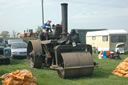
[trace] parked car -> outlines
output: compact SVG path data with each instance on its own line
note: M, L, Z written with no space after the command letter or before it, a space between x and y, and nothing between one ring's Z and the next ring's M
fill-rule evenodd
M122 54L127 54L128 52L128 46L123 43L118 43L115 48L115 52L118 52Z
M23 39L11 39L7 40L8 47L9 45L10 47L12 43L23 42L24 42Z
M18 42L16 43L17 42L11 44L11 56L14 58L26 58L27 54L27 43L23 42Z
M0 64L9 64L10 63L11 49L8 47L6 47L6 44L4 39L1 35L0 37Z
M124 53L125 53L125 44L123 43L118 43L117 45L116 43L115 52Z

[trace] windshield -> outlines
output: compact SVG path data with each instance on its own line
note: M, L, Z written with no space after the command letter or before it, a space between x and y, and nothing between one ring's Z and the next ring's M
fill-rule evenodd
M15 43L19 42L23 42L23 40L21 39L11 39L13 40L8 40L8 44L14 43L17 42Z
M13 43L12 46L13 49L20 48L27 48L27 44L25 43Z

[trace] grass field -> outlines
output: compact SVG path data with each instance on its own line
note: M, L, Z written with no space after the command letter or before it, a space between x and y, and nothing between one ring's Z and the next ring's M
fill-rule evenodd
M128 55L121 55L121 58L123 59L119 60L106 59L98 60L96 57L96 55L93 56L95 56L94 59L98 64L99 62L99 67L96 67L92 76L86 77L77 78L69 79L63 79L59 78L57 72L55 70L51 70L47 68L37 69L33 69L29 67L28 68L27 61L26 59L22 60L16 60L12 59L10 65L0 65L0 76L6 73L12 72L17 70L18 69L27 69L33 72L34 76L36 76L37 80L37 84L40 85L128 85L128 78L125 78L113 75L112 72L119 63L123 61L127 56L128 58ZM2 85L1 82L1 78L0 81L0 85Z

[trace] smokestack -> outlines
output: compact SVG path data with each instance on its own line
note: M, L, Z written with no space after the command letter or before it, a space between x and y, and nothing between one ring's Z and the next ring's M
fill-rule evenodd
M62 10L62 34L67 34L68 30L68 4L67 3L63 3L61 4Z

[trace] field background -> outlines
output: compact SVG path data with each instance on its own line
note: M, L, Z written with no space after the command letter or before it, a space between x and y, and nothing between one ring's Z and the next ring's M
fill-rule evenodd
M19 69L27 69L33 72L34 75L37 79L37 84L40 85L128 85L128 78L125 78L113 75L112 72L120 62L122 62L127 56L128 58L128 55L121 55L121 60L106 59L102 59L100 60L96 58L97 54L94 54L93 56L94 58L94 62L95 60L98 64L99 62L99 66L95 68L93 75L89 76L89 77L73 78L67 79L63 79L59 78L59 77L56 71L54 70L50 70L50 69L45 67L43 70L43 68L41 69L33 69L28 66L27 61L26 59L21 59L23 60L17 59L11 59L11 64L9 65L0 65L0 76L6 73L14 72L15 71ZM0 79L0 85L2 85L1 83L2 79Z

